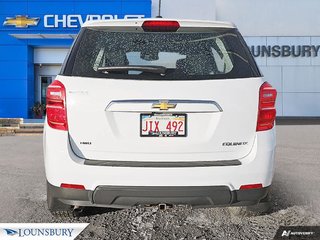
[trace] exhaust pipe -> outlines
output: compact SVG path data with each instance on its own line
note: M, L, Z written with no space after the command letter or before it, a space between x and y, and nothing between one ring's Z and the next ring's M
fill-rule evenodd
M160 203L158 206L158 209L161 210L165 211L169 206L168 205L164 203Z
M80 217L84 209L84 207L79 206L75 205L73 208L72 212L73 214L73 216L78 217Z

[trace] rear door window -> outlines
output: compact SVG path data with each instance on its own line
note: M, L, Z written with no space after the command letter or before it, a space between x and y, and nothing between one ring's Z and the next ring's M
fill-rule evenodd
M77 51L69 56L74 58L73 61L68 61L68 64L73 64L64 69L69 69L69 75L75 76L88 77L120 79L190 80L195 79L215 79L238 78L259 77L260 73L241 36L236 29L214 29L209 32L165 32L160 33L156 32L139 33L133 32L113 32L92 28L82 29L83 31L77 41L78 46L71 51Z

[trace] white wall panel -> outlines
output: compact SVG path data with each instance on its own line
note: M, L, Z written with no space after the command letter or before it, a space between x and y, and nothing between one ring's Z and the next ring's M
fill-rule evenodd
M251 46L264 45L268 44L267 43L267 38L265 37L244 37L245 40L250 49L251 49ZM260 57L255 57L255 59L258 65L261 66L265 66L267 63L267 58L265 55L264 57L258 56Z
M293 66L306 65L311 65L311 58L313 57L296 57L291 56L287 57L268 57L267 60L267 65L285 66L289 65ZM267 45L272 45L270 46L278 45L282 46L283 45L290 45L288 46L296 45L294 46L303 45L310 45L311 41L310 37L267 37Z
M292 67L283 67L283 91L286 92L308 92L312 93L316 92L320 93L320 66L315 67L317 66L300 67L294 66Z
M62 64L69 50L69 48L35 48L34 51L34 63L37 64Z
M229 21L234 22L245 36L320 36L320 28L314 26L320 26L319 0L241 0L178 0L162 0L162 16L173 18L188 18L208 20L212 20ZM158 16L158 6L159 0L152 0L152 17Z
M261 71L264 76L264 79L269 82L272 86L276 88L278 92L282 92L282 68L278 66L259 66L259 67Z
M320 93L283 93L283 115L286 116L320 116Z
M320 36L320 27L319 0L216 0L216 16L217 20L228 21L234 22L245 36ZM194 1L198 3L199 1Z
M277 116L283 116L283 94L280 92L278 92L277 95L276 104Z
M191 19L208 20L216 20L216 14L215 16L216 11L215 0L196 0L198 1L192 0L161 0L161 13L162 17L169 18ZM158 15L159 5L159 0L152 0L152 17L156 17Z
M311 64L314 65L320 65L320 51L318 51L318 55L317 57L313 57L311 60ZM311 45L320 46L320 37L311 37ZM319 3L320 5L320 0Z

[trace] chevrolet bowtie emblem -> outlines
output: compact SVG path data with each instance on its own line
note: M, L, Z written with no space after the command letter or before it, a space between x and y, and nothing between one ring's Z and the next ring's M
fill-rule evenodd
M39 22L39 18L28 18L28 16L17 15L15 18L9 17L7 17L3 24L5 26L14 26L18 28L27 28L29 26L37 26L38 22Z
M152 104L152 108L159 108L161 110L168 110L172 108L175 108L177 104L170 104L169 102L165 101L159 101L161 102Z

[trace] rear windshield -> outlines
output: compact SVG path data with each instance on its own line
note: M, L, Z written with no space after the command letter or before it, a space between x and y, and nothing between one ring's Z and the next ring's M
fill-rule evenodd
M99 29L83 29L62 71L63 75L100 78L127 79L181 80L206 79L247 78L260 76L259 71L241 36L236 29L215 29L209 32L160 32L141 32L112 32Z

